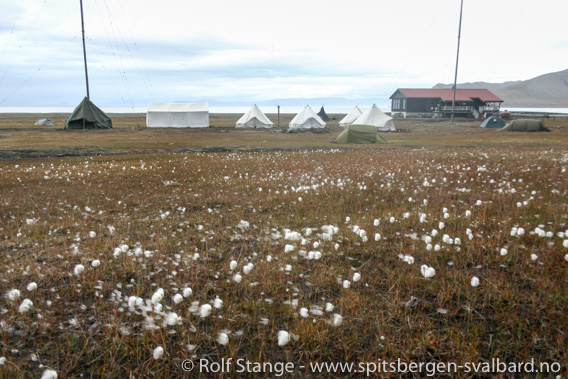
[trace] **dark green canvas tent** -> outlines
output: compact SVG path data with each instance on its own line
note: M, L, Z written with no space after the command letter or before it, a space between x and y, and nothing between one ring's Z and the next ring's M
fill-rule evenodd
M350 144L359 144L382 143L389 143L380 136L376 127L371 125L357 125L349 124L345 128L333 142L333 143Z
M542 120L522 119L519 119L508 122L500 131L513 131L528 132L532 132L551 131L544 126Z
M108 129L112 128L112 121L102 110L95 105L86 97L83 100L75 109L65 125L65 129Z
M330 119L326 113L323 106L322 106L320 110L317 114L324 122L326 122L330 121Z
M501 128L505 126L506 122L502 119L498 117L494 116L492 116L483 121L483 123L479 126L482 128Z

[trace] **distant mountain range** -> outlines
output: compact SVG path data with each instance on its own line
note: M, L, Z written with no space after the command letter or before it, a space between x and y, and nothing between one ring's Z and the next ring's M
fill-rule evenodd
M502 108L513 107L552 107L568 107L568 69L561 71L542 75L528 80L520 81L512 81L501 83L490 83L484 82L462 83L457 85L458 88L487 89L504 100ZM432 88L452 88L452 84L443 84L439 83Z

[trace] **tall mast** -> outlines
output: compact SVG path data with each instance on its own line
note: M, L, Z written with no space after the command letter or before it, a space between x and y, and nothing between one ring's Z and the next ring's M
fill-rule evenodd
M459 57L460 40L461 34L462 15L463 7L463 0L461 0L460 12L459 25L458 32L457 55L456 60L455 75L453 89L453 96L451 114L451 120L450 124L453 125L454 123L454 115L455 103L457 84L458 67Z
M87 63L86 51L85 38L84 22L83 9L83 4L82 0L80 0L81 17L82 35L83 48L84 56L85 75L86 81L86 85L87 97L90 101L89 84L88 76Z

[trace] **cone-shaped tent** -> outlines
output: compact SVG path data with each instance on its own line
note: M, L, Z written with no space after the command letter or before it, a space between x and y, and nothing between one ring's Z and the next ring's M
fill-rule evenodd
M320 110L317 114L324 122L327 122L331 120L326 113L323 106L322 106Z
M236 122L236 128L272 128L274 124L270 121L262 111L255 105Z
M384 113L374 104L358 118L352 124L359 125L372 125L376 127L379 131L396 131L393 119L389 116Z
M67 129L108 129L112 128L112 121L102 110L95 105L86 97L85 97L81 103L77 106L68 120L64 128Z
M362 115L362 113L360 109L356 106L351 110L351 112L345 116L341 121L340 119L339 125L344 127L354 122L358 117Z
M357 125L349 124L345 128L333 142L333 143L350 144L359 144L382 143L389 143L379 135L378 130L375 126L369 125Z
M502 119L498 117L494 116L492 116L483 121L483 123L479 126L482 128L501 128L506 125L506 122Z
M522 119L519 119L508 122L500 131L509 131L532 132L538 132L545 131L549 132L550 130L544 126L542 120Z
M41 119L37 121L36 121L34 125L51 125L49 126L57 125L49 118L45 118L47 119Z
M312 109L308 104L304 109L293 118L289 124L289 129L301 129L320 128L324 128L326 124Z

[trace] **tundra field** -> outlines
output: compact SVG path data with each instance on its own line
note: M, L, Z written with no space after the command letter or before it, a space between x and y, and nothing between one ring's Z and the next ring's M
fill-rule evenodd
M389 145L336 145L329 142L340 132L336 121L319 133L278 133L272 130L234 130L237 115L211 117L212 128L200 130L147 130L140 116L113 117L115 129L107 131L62 131L63 118L54 117L58 127L29 127L37 117L0 118L0 378L81 377L338 377L383 376L510 377L552 377L568 375L568 121L546 119L550 133L506 133L478 128L479 122L460 121L458 126L415 120L395 121L402 133L381 133ZM292 117L282 116L281 126Z

